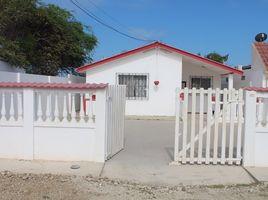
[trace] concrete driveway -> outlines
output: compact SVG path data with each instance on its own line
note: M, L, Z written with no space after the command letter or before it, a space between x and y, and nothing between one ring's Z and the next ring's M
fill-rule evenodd
M79 162L66 162L44 161L32 161L14 160L0 159L0 172L7 170L19 173L33 173L72 174L81 176L90 175L97 177L103 177L147 184L170 186L179 185L192 185L247 184L253 183L253 179L249 175L241 166L201 165L169 165L173 157L174 121L170 120L126 120L125 133L125 148L120 152L105 163ZM247 170L261 181L268 181L267 174L268 168L248 168ZM80 169L69 169L73 165L79 165Z
M179 185L177 184L191 185L206 184L204 185L225 184L248 184L254 182L243 168L239 166L202 165L188 165L170 166L169 163L173 160L174 138L174 132L175 122L171 120L126 120L125 131L125 148L120 152L108 161L107 161L103 170L101 176L110 178L114 178L138 182L160 185Z

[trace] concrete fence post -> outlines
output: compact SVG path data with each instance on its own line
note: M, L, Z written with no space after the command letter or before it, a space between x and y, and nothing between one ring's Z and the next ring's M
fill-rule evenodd
M33 145L34 141L34 131L33 127L34 119L34 90L31 88L24 88L23 91L23 118L24 120L23 129L20 133L24 134L24 150L23 155L24 159L29 160L33 160L34 158L34 149Z
M72 82L72 78L70 74L68 74L67 77L68 81L67 81L70 85Z
M255 129L256 125L256 92L254 91L245 91L245 112L244 131L244 139L243 158L243 166L254 166L255 164L255 139L256 133Z
M96 95L95 110L96 117L95 122L96 126L95 143L94 141L95 146L94 148L96 152L95 155L96 156L95 160L98 162L103 162L107 159L105 158L106 152L105 153L106 149L106 118L107 106L106 102L107 94L107 89L109 88L107 88L103 90L101 89L96 91Z
M21 74L18 72L16 75L16 82L19 83L21 82Z

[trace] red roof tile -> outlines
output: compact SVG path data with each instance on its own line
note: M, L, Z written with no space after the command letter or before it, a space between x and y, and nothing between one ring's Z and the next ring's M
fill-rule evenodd
M267 70L268 70L268 43L262 42L255 42L254 45L262 60Z
M263 92L268 92L268 88L256 87L246 87L242 89L250 91Z
M103 89L107 87L108 85L109 84L99 83L101 84L91 83L70 83L72 84L66 83L31 83L25 82L21 83L13 82L0 82L0 88L31 88L50 89Z

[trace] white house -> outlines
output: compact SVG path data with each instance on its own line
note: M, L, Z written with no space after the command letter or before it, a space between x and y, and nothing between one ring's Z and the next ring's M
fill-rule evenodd
M268 87L268 43L262 42L256 42L252 44L252 49L251 53L252 53L251 65L245 66L244 65L242 69L244 73L244 74L241 78L237 77L234 78L234 88L238 89L241 88L254 86L252 87L261 87L265 88Z
M174 116L175 112L175 90L177 87L200 88L221 88L221 76L229 76L229 88L233 88L233 75L243 75L242 71L188 52L159 42L155 42L145 46L128 51L78 68L77 72L86 72L86 82L104 83L124 85L127 85L127 90L126 115L166 116Z

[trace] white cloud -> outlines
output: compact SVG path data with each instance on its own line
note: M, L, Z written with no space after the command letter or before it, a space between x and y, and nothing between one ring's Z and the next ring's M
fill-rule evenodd
M166 35L166 31L160 30L149 30L142 28L129 28L129 30L130 34L134 35L136 37L143 39L158 40L162 38Z

